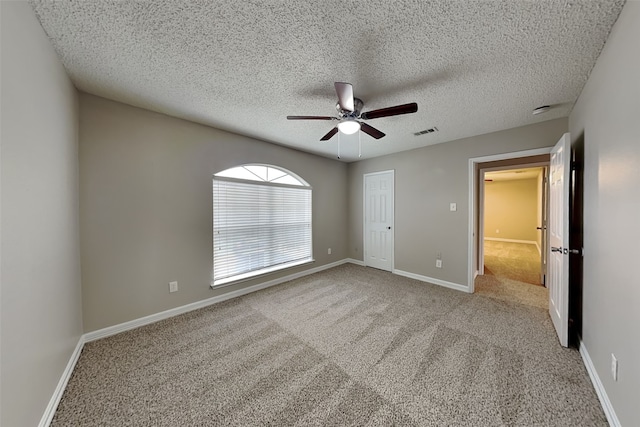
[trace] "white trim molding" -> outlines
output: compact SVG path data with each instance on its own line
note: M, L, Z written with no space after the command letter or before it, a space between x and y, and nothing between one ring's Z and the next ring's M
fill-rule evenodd
M342 260L278 278L244 288L229 292L213 297L171 309L133 320L94 331L85 334L85 340L88 342L103 338L163 320L195 310L270 287L344 264L348 262L345 258Z
M66 387L71 376L74 370L85 343L84 334L79 339L79 340L59 381L50 400L38 425L40 427L48 427L51 423Z
M602 383L595 368L585 345L580 338L579 347L579 351L583 360L583 362L586 368L600 402L608 422L613 427L619 427L621 426L614 409L609 399L603 384Z
M137 319L83 334L80 338L76 346L39 423L38 427L49 427L71 376L79 358L85 343L93 341L163 320L201 308L260 290L315 273L349 263L364 265L363 261L348 258L303 271L238 290L230 292L204 300L196 302Z
M475 173L476 166L481 163L540 155L550 154L552 147L547 147L514 152L497 154L479 157L469 158L468 163L468 198L469 202L468 219L468 268L467 272L468 278L468 292L474 293L474 272L481 267L474 265L477 260L475 251L476 245L475 239L477 234L482 237L480 230L476 230L476 222L478 214L476 204L479 195L476 191L477 174Z
M417 274L396 269L394 269L393 273L401 276L421 281L456 290L468 293L470 292L469 287L464 285L459 284L425 276Z
M512 243L519 243L537 245L536 241L523 240L513 239L502 238L490 237L484 237L484 240L493 241L505 242Z

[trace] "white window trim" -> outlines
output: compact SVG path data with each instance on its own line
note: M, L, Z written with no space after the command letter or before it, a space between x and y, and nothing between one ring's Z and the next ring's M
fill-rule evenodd
M281 264L263 269L238 275L225 279L219 279L214 285L213 280L210 286L215 289L233 285L244 282L264 276L274 272L283 270L303 265L315 263L315 259L312 257L309 259L301 260L285 264Z
M211 288L219 288L229 286L261 277L271 273L315 262L313 255L313 217L311 214L311 232L309 237L310 253L310 257L285 263L279 264L217 280L213 281L213 270L212 273ZM311 192L309 211L313 212L312 188L306 181L295 174L285 169L276 166L263 164L255 164L278 169L300 181L300 185L296 185L277 183L265 181L249 180L214 175L212 181L225 181L242 183L254 185L272 187L280 187L298 189ZM237 167L251 166L253 164L237 165ZM215 250L215 237L212 242Z

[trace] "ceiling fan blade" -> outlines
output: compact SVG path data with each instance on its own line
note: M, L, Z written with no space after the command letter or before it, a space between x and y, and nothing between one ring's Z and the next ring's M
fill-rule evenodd
M332 129L325 135L319 140L322 141L326 141L333 137L338 131L338 130L337 126Z
M288 121L289 120L336 120L337 118L329 116L287 116Z
M365 112L361 114L360 118L364 120L379 118L384 117L399 115L417 112L418 108L417 103L410 103L406 104L400 105Z
M360 122L361 130L376 139L379 139L385 136L385 134L377 129L365 123Z
M348 83L339 82L335 82L334 85L338 98L338 102L342 110L350 111L353 112L355 108L354 105L354 98L352 85Z

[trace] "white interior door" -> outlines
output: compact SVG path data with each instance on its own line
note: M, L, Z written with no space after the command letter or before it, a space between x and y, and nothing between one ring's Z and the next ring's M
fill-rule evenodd
M548 228L549 250L548 266L549 312L560 341L561 345L568 346L568 304L569 286L568 282L569 224L569 187L570 165L570 138L569 133L565 133L553 149L551 153L549 184L549 217Z
M387 171L377 173L365 174L364 181L364 264L368 266L388 271L393 271L393 250L394 236L393 232L394 196L394 171Z

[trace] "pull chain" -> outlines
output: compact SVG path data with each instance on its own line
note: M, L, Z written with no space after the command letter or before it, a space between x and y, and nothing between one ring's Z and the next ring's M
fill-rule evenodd
M361 145L361 133L362 132L358 131L359 145L359 156L357 157L361 158L362 154Z
M339 159L341 158L340 153L340 133L342 132L338 132L338 147L337 158Z

